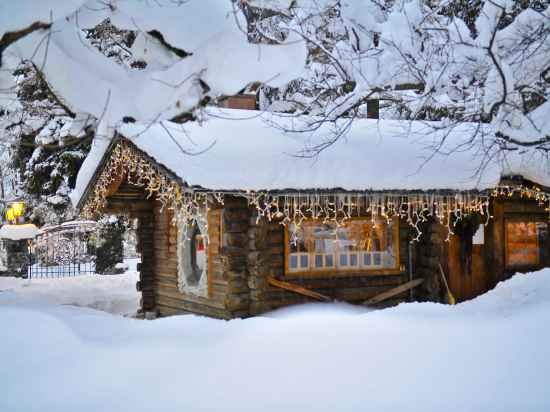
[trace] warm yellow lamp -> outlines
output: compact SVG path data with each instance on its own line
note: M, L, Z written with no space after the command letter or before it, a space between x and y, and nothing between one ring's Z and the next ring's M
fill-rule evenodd
M15 220L14 210L11 207L7 209L6 214L6 219L10 222L14 222Z
M23 202L15 202L11 204L11 208L13 209L14 213L14 217L17 218L22 217L24 213L24 207L25 207Z
M23 202L14 202L9 205L9 206L6 212L6 219L14 224L17 224L17 220L24 215L25 206Z

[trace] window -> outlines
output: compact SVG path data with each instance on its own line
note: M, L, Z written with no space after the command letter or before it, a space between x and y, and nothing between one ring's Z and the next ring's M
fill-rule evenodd
M299 226L292 224L287 225L285 240L286 274L312 274L323 273L332 274L343 272L395 271L399 268L398 249L398 224L397 219L389 220L381 219L374 221L367 218L351 220L342 225L320 221L306 220Z
M506 267L537 266L547 259L548 237L548 223L541 221L530 221L508 220L506 223Z
M200 296L207 296L208 292L208 284L207 280L208 272L208 238L206 230L206 224L200 221L195 221L186 225L180 225L178 233L178 284L180 291Z

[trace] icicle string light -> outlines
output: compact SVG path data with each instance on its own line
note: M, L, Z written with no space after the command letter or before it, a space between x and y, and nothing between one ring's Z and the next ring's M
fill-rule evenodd
M473 213L478 213L485 217L487 223L489 219L489 196L481 194L460 193L456 194L439 194L417 193L405 194L361 192L347 192L343 193L286 193L282 194L248 193L248 199L249 205L257 209L257 220L263 219L280 221L284 225L291 223L299 227L305 218L310 218L339 226L344 225L350 218L369 215L374 223L382 218L389 222L395 215L404 220L416 230L416 236L414 240L418 240L422 234L420 225L431 217L448 227L449 236L453 233L452 228L463 217Z
M161 204L162 208L166 207L174 211L174 220L189 222L195 220L202 219L209 206L208 202L209 198L208 193L193 192L184 188L178 183L168 178L161 170L146 159L135 149L125 142L120 142L113 150L109 160L94 186L94 190L82 209L82 215L88 218L98 217L107 205L107 197L111 194L112 186L123 177L127 178L127 183L143 188L149 198L155 197ZM213 199L220 199L219 195Z
M516 196L534 200L545 206L550 216L550 194L539 189L522 186L499 186L490 192L472 193L467 192L445 193L411 192L407 193L353 192L335 192L325 191L275 193L247 191L223 191L191 190L168 178L162 170L146 159L131 145L122 141L113 150L108 162L96 183L93 191L82 211L83 215L89 218L99 215L104 208L113 185L124 175L129 183L143 188L149 197L154 197L160 201L162 205L174 211L175 221L186 226L189 222L202 220L211 203L223 205L225 196L243 197L248 200L248 205L257 211L257 220L264 219L277 221L284 225L291 223L299 227L304 219L312 219L341 226L353 217L369 215L374 223L381 218L389 220L397 215L415 229L416 235L413 241L419 240L422 234L421 225L431 217L448 228L448 240L453 233L454 226L466 216L476 213L480 214L487 224L490 219L489 205L491 197L508 198Z

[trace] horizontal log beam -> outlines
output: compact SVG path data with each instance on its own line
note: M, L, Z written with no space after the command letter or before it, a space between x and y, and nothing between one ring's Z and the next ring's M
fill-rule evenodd
M399 286L379 294L368 300L362 303L365 305L371 305L379 303L384 301L392 297L400 294L413 288L418 286L423 283L424 279L416 279L405 283Z
M117 212L123 211L136 212L149 211L153 209L153 203L149 200L135 199L127 198L129 199L112 198L107 199L106 211L108 212L112 211Z
M316 292L291 283L280 281L274 278L269 276L267 279L269 284L276 287L280 288L315 299L320 301L329 302L333 300L329 297Z

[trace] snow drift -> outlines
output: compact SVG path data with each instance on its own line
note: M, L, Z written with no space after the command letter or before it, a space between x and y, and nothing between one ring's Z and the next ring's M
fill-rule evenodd
M219 321L191 315L171 317L150 322L123 318L81 308L6 300L0 292L0 322L2 329L0 360L2 364L0 410L11 411L52 410L61 411L133 410L194 411L210 410L239 411L357 411L372 410L395 411L544 411L550 408L546 377L550 371L550 333L544 326L550 317L550 268L537 273L517 276L477 299L453 307L430 303L403 304L391 309L372 312L343 305L311 305L246 320Z

